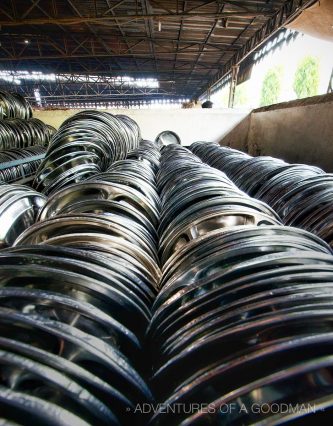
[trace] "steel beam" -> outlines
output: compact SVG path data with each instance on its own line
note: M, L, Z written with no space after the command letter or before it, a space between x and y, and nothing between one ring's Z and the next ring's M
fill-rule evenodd
M232 67L238 65L256 49L283 26L290 22L304 10L318 1L319 0L287 0L281 8L250 38L248 40L242 48L238 50L236 54L225 64L209 83L203 91L202 96L209 90L214 91L214 88L220 81L225 76L232 70Z
M230 44L225 42L217 41L205 43L205 40L191 39L186 39L186 40L168 37L156 37L152 38L126 34L123 31L122 35L107 32L109 33L98 33L100 37L107 41L110 40L127 43L128 41L141 42L145 41L152 42L161 46L164 42L166 44L173 43L178 44L197 45L199 46L204 45L219 50L226 50L230 51ZM22 38L26 38L30 39L43 40L47 42L51 39L55 40L55 39L59 38L59 32L54 32L42 33L38 31L34 32L28 31L30 32L0 32L0 40L4 40L9 37L16 39L22 40ZM75 33L76 42L81 46L84 42L97 42L99 39L89 32L81 32L79 33ZM72 39L67 33L63 33L67 40L71 40ZM232 50L238 50L235 46ZM131 46L132 49L135 46Z
M235 93L237 84L238 75L239 69L239 65L235 65L237 66L233 66L231 73L231 81L229 95L228 106L229 108L233 108L234 104Z
M0 25L3 27L9 27L25 25L67 25L86 24L84 23L92 24L107 25L116 20L123 20L127 21L138 20L148 20L152 19L161 20L172 20L200 18L210 19L233 18L241 17L242 18L250 18L261 16L266 17L272 15L272 12L246 12L235 11L231 12L214 13L208 12L193 12L163 13L159 14L153 13L131 14L112 14L112 15L93 17L95 16L62 17L40 18L21 19L19 18L12 20L0 20Z

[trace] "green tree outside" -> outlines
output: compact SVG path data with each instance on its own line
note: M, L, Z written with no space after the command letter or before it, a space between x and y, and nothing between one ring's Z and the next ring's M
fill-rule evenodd
M242 107L247 106L249 102L249 98L247 88L247 83L249 82L245 82L241 84L236 86L234 101L234 107Z
M227 85L222 91L221 96L221 100L223 107L227 108L228 107L229 93L230 89L230 85Z
M235 92L234 103L233 107L243 107L248 105L249 101L249 97L247 91L248 91L247 86L248 81L241 84L236 86ZM222 90L221 96L221 100L223 107L228 107L229 98L230 86L229 84L227 87Z
M281 89L281 78L283 71L282 67L276 67L267 71L263 81L261 92L260 106L264 106L271 105L278 102L280 97Z
M300 62L295 73L293 88L295 92L298 99L317 95L319 86L319 62L317 58L311 56L307 56Z

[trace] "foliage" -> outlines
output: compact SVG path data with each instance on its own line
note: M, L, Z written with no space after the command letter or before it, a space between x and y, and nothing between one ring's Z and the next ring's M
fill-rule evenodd
M247 106L249 102L249 98L248 95L246 82L236 86L234 101L234 107L238 107Z
M228 107L229 95L230 86L228 84L226 87L222 89L221 94L221 102L223 107L226 108Z
M319 62L317 58L311 56L307 56L300 62L297 68L295 75L293 87L298 99L311 96L314 96L318 94L319 82Z
M263 81L261 92L260 106L265 106L273 104L278 102L280 97L281 89L281 77L283 71L281 67L276 67L267 71Z
M234 107L238 107L247 106L249 102L249 98L248 96L246 82L236 86L234 101ZM230 85L227 85L226 87L222 89L221 94L220 100L223 107L227 108L228 106L229 99Z

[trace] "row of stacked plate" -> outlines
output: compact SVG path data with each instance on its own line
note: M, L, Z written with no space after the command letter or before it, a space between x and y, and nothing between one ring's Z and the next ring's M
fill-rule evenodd
M40 120L35 118L27 119L27 120L15 118L15 119L0 120L0 151L12 149L20 149L35 146L47 147L55 131L53 127L44 123Z
M202 160L226 173L237 186L250 195L267 203L278 213L285 225L300 227L314 233L333 246L333 210L332 206L333 186L333 175L325 172L318 167L302 164L290 164L278 159L264 156L260 157L252 157L242 152L214 144L209 144L202 142L198 142L191 145L191 150L199 156Z
M304 230L282 226L275 212L266 204L250 197L240 190L221 172L205 164L183 147L171 145L163 149L157 182L162 202L160 228L160 254L162 273L159 293L153 306L153 314L147 334L153 365L152 389L159 404L152 414L150 425L217 425L278 424L312 420L311 414L325 425L332 413L333 391L332 325L333 321L333 259L330 247L318 237Z
M32 117L32 109L28 101L22 96L17 93L11 93L3 91L0 91L0 120L6 118L11 118L28 119Z
M86 110L78 113L67 119L53 136L50 144L47 150L45 159L37 172L33 185L35 189L47 195L71 183L82 181L95 174L106 170L113 161L124 159L129 151L138 147L141 137L139 128L136 122L129 117L121 115L115 116L111 114L94 110Z
M38 146L33 146L22 149L15 149L0 151L0 183L14 183L25 179L32 180L41 164L46 151L46 147Z
M32 118L32 111L30 105L24 98L19 95L0 91L0 182L20 182L29 180L36 172L41 163L47 147L55 131L53 127L44 123L36 118Z
M25 230L10 247L0 252L0 353L1 384L0 393L1 416L17 424L83 425L146 424L146 416L135 411L138 405L154 403L148 382L150 369L145 349L145 333L150 321L151 307L156 295L160 277L157 229L160 205L156 188L155 177L159 162L159 149L147 141L132 150L128 159L120 159L109 166L105 172L97 174L84 182L70 184L44 199L35 224Z
M283 226L280 216L265 202L249 196L222 172L202 162L197 155L179 145L163 146L141 139L139 127L131 119L93 111L85 111L74 116L62 125L53 138L34 182L34 189L18 185L0 185L0 224L7 223L7 227L1 227L0 276L0 408L3 421L22 425L39 424L69 425L122 424L177 425L208 424L229 425L327 422L332 413L332 362L331 349L333 266L331 247L319 237L302 229ZM216 149L207 144L207 151Z

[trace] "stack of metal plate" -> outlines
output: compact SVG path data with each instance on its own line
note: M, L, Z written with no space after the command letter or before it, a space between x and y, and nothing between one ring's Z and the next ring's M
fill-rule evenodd
M26 99L20 95L16 93L11 93L3 91L0 91L0 119L9 118L15 118L28 119L32 117L32 111L31 107Z
M202 160L226 173L231 180L241 189L245 191L250 195L267 203L277 212L284 224L305 229L317 235L333 246L333 210L332 206L333 188L333 175L325 173L320 168L302 164L289 164L281 160L270 157L253 157L236 150L212 144L198 142L191 145L191 150L199 156Z
M34 188L48 195L71 183L79 182L107 168L113 162L125 158L129 151L138 147L140 139L140 131L138 125L130 118L122 115L114 116L108 113L94 110L78 113L66 120L55 134L47 151L46 157L39 169L34 182Z
M1 375L0 404L19 425L24 416L30 415L34 424L77 425L146 424L147 418L139 408L154 401L147 382L150 373L149 358L144 350L145 332L150 320L151 307L156 295L160 274L157 255L157 226L159 219L159 203L155 185L155 166L159 155L157 147L152 165L145 159L120 160L106 173L84 183L71 185L53 194L47 201L39 215L39 221L20 235L13 247L0 253L0 369Z
M13 184L10 185L2 183L0 186L0 248L11 246L15 240L23 231L34 223L40 210L45 203L46 197L26 186Z
M170 145L163 150L161 166L158 176L158 182L162 205L161 218L159 227L160 239L160 254L163 265L173 253L192 240L217 229L231 226L280 224L279 218L270 207L260 201L252 199L237 188L226 175L203 163L186 149L177 145Z
M4 151L0 151L0 181L11 183L30 177L32 179L41 163L46 151L46 148L41 146L34 146L25 148L8 150Z
M332 413L333 403L333 356L333 259L330 247L321 239L307 231L280 225L276 216L267 205L252 199L237 189L224 174L202 164L199 159L180 147L170 146L162 150L161 168L157 179L162 202L160 247L163 273L148 332L148 350L152 353L153 375L151 382L153 391L159 404L150 421L150 425L202 425L279 424L302 420L308 414L310 422L315 417L326 425ZM229 208L224 211L224 200ZM210 209L217 214L211 216Z
M55 180L45 171L43 179L50 193L48 198L26 187L0 184L0 224L2 248L0 256L0 418L19 424L27 424L26 418L38 425L167 425L328 424L333 412L333 259L331 247L319 237L303 229L283 225L277 213L263 201L269 193L284 219L294 214L287 201L293 199L297 213L307 209L297 190L304 190L310 202L331 178L316 168L293 166L266 158L260 161L229 149L222 156L217 145L195 144L192 148L205 161L228 170L229 176L203 162L197 155L177 144L160 147L156 142L142 141L135 147L140 132L131 121L121 116L124 127L114 128L115 119L88 113L83 115L89 129L99 128L95 139L81 139L85 150L69 139L65 144L69 161L75 161L75 154L90 156L100 171L80 176L83 181ZM61 143L44 164L52 170L63 163L56 153ZM308 179L297 184L289 180L298 173ZM244 190L261 196L261 200L250 197ZM111 135L123 138L113 145ZM280 198L287 202L283 210Z
M126 157L128 159L133 159L144 160L150 164L153 168L155 172L157 172L160 164L159 162L160 158L160 151L161 146L157 144L158 150L156 148L156 144L148 140L141 140L139 147L129 152Z
M51 126L47 125L38 119L34 118L26 120L16 118L14 119L0 120L0 151L3 150L24 148L37 145L47 147L52 136L56 130Z

